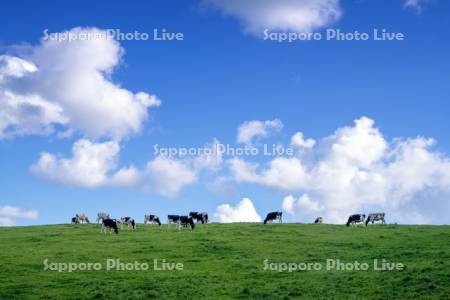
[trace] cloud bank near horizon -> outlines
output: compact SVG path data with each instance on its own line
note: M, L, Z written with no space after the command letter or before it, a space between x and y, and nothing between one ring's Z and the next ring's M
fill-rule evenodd
M20 219L35 220L39 217L39 214L37 210L25 210L21 208L8 205L4 205L6 206L0 206L0 226L12 226L16 225L16 219Z
M151 159L144 168L139 169L132 165L119 168L117 164L120 145L116 142L93 143L87 140L76 141L71 158L59 157L49 153L42 153L38 162L31 167L31 172L42 179L62 184L92 188L100 186L142 188L166 197L178 197L186 186L220 180L226 185L235 182L238 186L251 184L275 190L287 194L280 203L274 203L274 209L281 208L296 220L312 219L320 215L330 223L343 223L349 214L364 211L388 211L400 221L414 223L430 223L434 218L448 222L449 203L443 195L450 195L450 160L448 156L433 149L436 141L430 138L421 137L386 140L371 118L362 117L354 121L354 125L336 129L334 133L319 140L307 138L299 131L292 135L289 144L295 151L293 156L276 156L265 162L254 162L241 157L225 158L219 153L177 159L161 156ZM249 208L249 215L254 215L250 205L239 207L236 213L233 207L227 204L216 212L218 220L247 220L232 215L247 215L241 212ZM212 143L204 145L212 148L220 142L215 138ZM258 121L259 125L268 121ZM208 176L202 176L206 171Z
M368 210L388 210L400 220L415 223L429 223L435 218L450 222L448 215L450 204L441 194L450 194L450 158L432 149L436 141L430 138L419 137L402 139L386 140L371 118L362 117L354 121L354 126L339 128L331 135L320 140L316 146L312 139L307 143L297 135L295 139L300 140L299 144L304 146L293 157L276 157L263 164L250 162L240 158L233 158L228 161L231 176L236 182L259 185L289 193L283 200L282 206L285 211L297 218L308 216L311 220L315 216L322 215L329 223L343 223L349 214Z

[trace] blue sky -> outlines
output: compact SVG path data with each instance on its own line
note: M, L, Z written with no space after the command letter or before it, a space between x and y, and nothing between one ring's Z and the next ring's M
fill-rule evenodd
M450 3L446 1L318 1L313 5L306 1L228 2L213 0L209 1L150 1L134 4L107 1L66 3L47 1L36 3L9 1L2 3L0 36L0 90L14 92L10 99L0 92L0 128L9 134L0 135L0 210L2 223L20 225L67 222L77 211L92 216L104 210L116 217L130 215L141 221L144 213L169 214L200 210L209 212L218 221L255 221L255 210L262 218L268 211L283 210L287 221L311 222L315 216L322 215L331 222L339 222L351 212L386 211L388 221L408 223L448 223L450 178L449 94L450 44L448 36ZM152 150L155 144L167 147L203 147L214 139L237 147L239 127L255 131L249 144L260 148L264 143L288 145L296 131L316 141L313 147L298 146L295 158L284 158L286 164L273 157L224 157L212 168L199 169L194 158L158 161ZM131 93L129 102L136 105L136 114L149 114L134 121L137 125L123 133L117 124L98 112L85 119L80 111L92 112L100 88L84 86L81 76L88 66L79 71L70 46L75 51L87 50L78 63L88 65L105 57L120 58L111 71L101 70L102 80ZM119 29L124 32L152 32L155 28L184 34L184 41L128 41L110 42L103 48L91 48L85 43L57 46L55 52L47 51L40 40L46 28L50 32L63 32L76 28ZM372 32L375 28L404 33L405 41L297 41L290 43L264 40L254 31L255 26L276 32L323 31L331 27L347 32ZM74 162L65 167L61 159L71 160L73 146L82 139L89 145L88 164L95 164L97 158L90 157L94 148L110 142L121 149L110 154L114 163L105 162L107 171L99 174ZM19 115L15 105L21 101L29 101L33 95L57 106L62 115L49 121L31 110ZM296 10L300 15L313 18L310 23L295 18L285 22L284 15L275 13L281 4ZM111 179L119 170L131 166L137 171L128 182L118 184ZM141 91L156 97L162 104L142 105L136 95ZM20 58L21 76L8 74L13 58ZM42 151L52 155L53 167L50 171L42 162ZM336 11L334 16L316 16L315 11L331 8ZM34 131L23 124L48 125L45 130ZM69 96L85 90L83 103ZM26 62L34 64L38 71L24 70ZM279 119L282 129L264 122ZM63 70L51 70L57 58ZM121 112L112 105L104 114ZM105 130L99 133L92 129L105 123ZM72 135L62 138L57 134L69 131ZM97 175L105 178L95 181L87 180ZM273 11L278 22L270 22ZM168 184L169 193L160 186ZM305 179L297 178L305 170ZM120 47L123 55L114 53ZM11 126L13 117L19 120ZM116 101L104 96L109 103Z

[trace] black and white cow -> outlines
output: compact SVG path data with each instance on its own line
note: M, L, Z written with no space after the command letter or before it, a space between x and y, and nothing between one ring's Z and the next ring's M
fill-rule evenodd
M167 223L169 227L170 224L177 224L180 219L180 216L178 215L168 215L168 219Z
M347 222L346 225L347 226L353 225L359 223L364 223L365 218L365 214L354 214L349 217Z
M127 224L128 228L134 230L136 229L136 224L134 219L130 217L124 217L120 219L123 224Z
M191 230L194 230L195 226L195 224L193 218L189 216L179 216L179 218L177 222L177 229L180 230L182 226L183 227L190 227Z
M111 218L109 217L111 216L107 213L103 212L99 212L97 215L97 217L96 222L98 223L103 222L103 220Z
M195 220L196 220L197 223L200 222L203 224L208 223L208 214L205 212L190 212L189 215L191 217Z
M113 230L117 235L118 233L118 228L116 220L111 219L107 218L102 221L102 225L101 232L103 232L106 234L107 230L108 231L111 233Z
M280 222L278 223L282 223L282 212L272 212L268 213L264 221L264 225L265 224L270 221L271 222L277 220Z
M318 217L316 218L314 223L317 224L322 224L323 222L323 218L322 217Z
M72 217L71 222L73 224L79 224L80 223L77 217Z
M383 225L384 223L385 225L385 213L373 213L369 214L366 220L365 225L367 226L370 221L373 225L375 221L381 221Z
M144 224L151 223L151 224L155 224L155 223L159 225L160 227L161 225L161 223L159 217L155 215L145 215L144 218Z

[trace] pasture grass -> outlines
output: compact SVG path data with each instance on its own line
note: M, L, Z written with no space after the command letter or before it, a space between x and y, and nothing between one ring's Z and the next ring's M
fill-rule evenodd
M231 298L256 299L449 299L450 289L450 226L375 225L367 227L349 227L335 225L273 224L268 225L243 223L239 224L218 224L198 225L194 231L184 230L178 231L173 227L138 224L136 232L124 230L117 235L101 234L99 225L54 225L0 228L0 299L227 299ZM44 270L43 262L46 258L51 262L101 262L102 270L63 272ZM308 262L317 262L323 265L322 270L283 272L264 270L265 258L271 263ZM149 271L106 271L106 258L119 259L123 262L149 263ZM350 271L326 270L325 259L338 259L344 262L365 262L371 266L368 271ZM373 259L384 259L405 264L405 271L373 271ZM183 263L183 271L163 271L153 270L154 259Z

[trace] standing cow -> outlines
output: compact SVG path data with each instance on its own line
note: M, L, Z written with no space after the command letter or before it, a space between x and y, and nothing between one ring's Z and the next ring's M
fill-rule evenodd
M200 222L203 224L208 223L208 214L205 212L190 212L189 215L191 217L195 220L196 220L197 223Z
M170 224L177 224L180 219L180 216L178 215L168 215L168 218L167 223L169 228Z
M268 213L264 221L264 225L265 224L270 221L270 222L278 220L280 224L281 222L282 224L282 212L272 212Z
M118 233L118 226L116 220L111 219L107 218L102 221L102 225L101 232L103 232L106 234L107 230L108 231L111 233L113 230L117 235Z
M384 223L385 225L385 213L373 213L369 214L366 220L365 225L367 226L370 221L373 225L375 221L381 221L383 225Z

